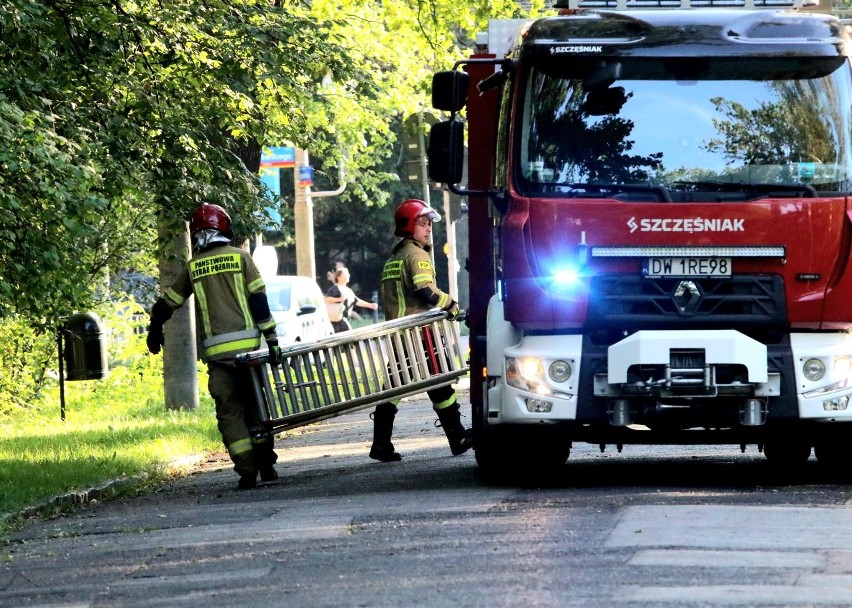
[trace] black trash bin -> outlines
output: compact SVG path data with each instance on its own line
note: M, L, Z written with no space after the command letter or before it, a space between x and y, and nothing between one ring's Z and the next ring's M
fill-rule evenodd
M106 341L102 322L96 313L76 313L69 317L63 328L64 344L64 358L67 380L91 380L105 378L108 374L108 365Z

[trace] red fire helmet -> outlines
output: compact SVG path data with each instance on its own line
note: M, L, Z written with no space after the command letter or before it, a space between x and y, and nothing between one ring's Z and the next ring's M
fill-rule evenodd
M421 217L427 217L433 221L440 221L440 214L423 201L416 199L408 199L401 203L395 210L395 236L402 237L411 237L414 232L414 228L416 220Z
M209 229L215 229L232 238L233 234L231 227L231 219L227 212L220 206L213 204L204 203L193 211L190 221L190 234L194 234L200 230Z

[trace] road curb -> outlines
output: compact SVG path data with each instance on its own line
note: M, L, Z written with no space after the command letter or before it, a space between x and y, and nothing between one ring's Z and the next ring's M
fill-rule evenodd
M98 500L107 494L124 491L141 485L152 478L152 474L148 471L132 476L123 476L106 482L101 485L70 492L52 497L14 513L0 514L0 525L5 526L11 525L18 520L23 520L40 516L45 511L51 509L70 510L84 506ZM205 458L206 454L178 458L165 465L164 469L167 475L182 470L189 470Z

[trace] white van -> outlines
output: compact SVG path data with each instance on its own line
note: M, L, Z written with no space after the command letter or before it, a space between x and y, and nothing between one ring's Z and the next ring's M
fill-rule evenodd
M272 315L276 322L276 329L280 346L287 346L299 342L311 342L332 335L334 331L328 316L323 294L316 282L307 277L278 275L264 277L268 301Z

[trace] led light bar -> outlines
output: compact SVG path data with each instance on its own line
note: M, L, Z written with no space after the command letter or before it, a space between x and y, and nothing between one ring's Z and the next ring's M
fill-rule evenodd
M752 258L786 258L786 250L784 246L702 246L698 247L680 246L592 246L591 251L592 258L683 257L699 257Z

